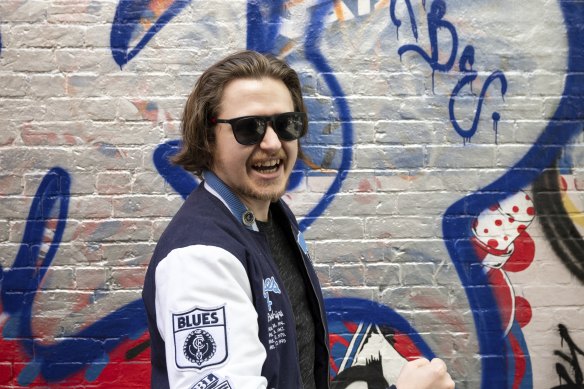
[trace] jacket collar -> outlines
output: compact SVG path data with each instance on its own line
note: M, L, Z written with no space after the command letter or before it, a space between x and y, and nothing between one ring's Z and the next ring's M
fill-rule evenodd
M246 207L241 201L225 183L211 171L205 170L203 174L205 188L212 194L219 198L227 207L236 219L246 228L255 231L259 231L253 212Z

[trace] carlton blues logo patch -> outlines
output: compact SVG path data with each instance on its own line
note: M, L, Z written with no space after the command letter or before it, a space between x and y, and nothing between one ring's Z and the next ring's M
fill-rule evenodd
M191 311L179 314L173 314L173 329L175 348L175 357L177 368L188 368L203 369L212 366L218 365L226 361L228 356L227 337L225 311L225 306L209 309L199 308L195 308Z

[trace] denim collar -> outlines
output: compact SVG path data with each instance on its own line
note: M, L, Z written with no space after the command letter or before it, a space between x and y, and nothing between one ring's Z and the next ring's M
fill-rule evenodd
M203 173L204 183L211 193L217 195L224 203L228 207L230 211L239 222L247 228L254 231L258 231L258 229L253 212L247 208L225 183L210 170L205 170Z

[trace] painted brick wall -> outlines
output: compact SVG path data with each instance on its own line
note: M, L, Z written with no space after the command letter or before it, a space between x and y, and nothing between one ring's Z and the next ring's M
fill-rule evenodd
M439 356L447 361L458 388L582 388L584 355L584 254L582 125L584 117L584 3L580 1L341 0L337 1L59 0L2 0L0 7L0 387L142 388L149 383L149 346L140 294L144 273L158 236L188 193L199 184L189 175L168 163L167 157L176 150L181 112L186 97L202 70L233 50L249 48L282 56L300 73L311 120L309 135L301 142L307 158L298 163L285 198L298 215L327 298L332 352L331 377L344 373L353 388L371 388L394 379L406 358ZM366 365L367 381L356 381L354 366Z

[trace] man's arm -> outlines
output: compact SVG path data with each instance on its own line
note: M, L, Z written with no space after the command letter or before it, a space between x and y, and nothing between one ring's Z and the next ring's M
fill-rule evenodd
M260 374L266 357L265 348L259 340L257 314L253 304L250 284L245 269L238 259L226 250L213 246L195 245L174 250L158 264L156 271L156 313L158 330L165 342L165 353L170 387L174 389L188 389L208 386L214 380L228 383L221 387L255 389L267 387L267 380Z

